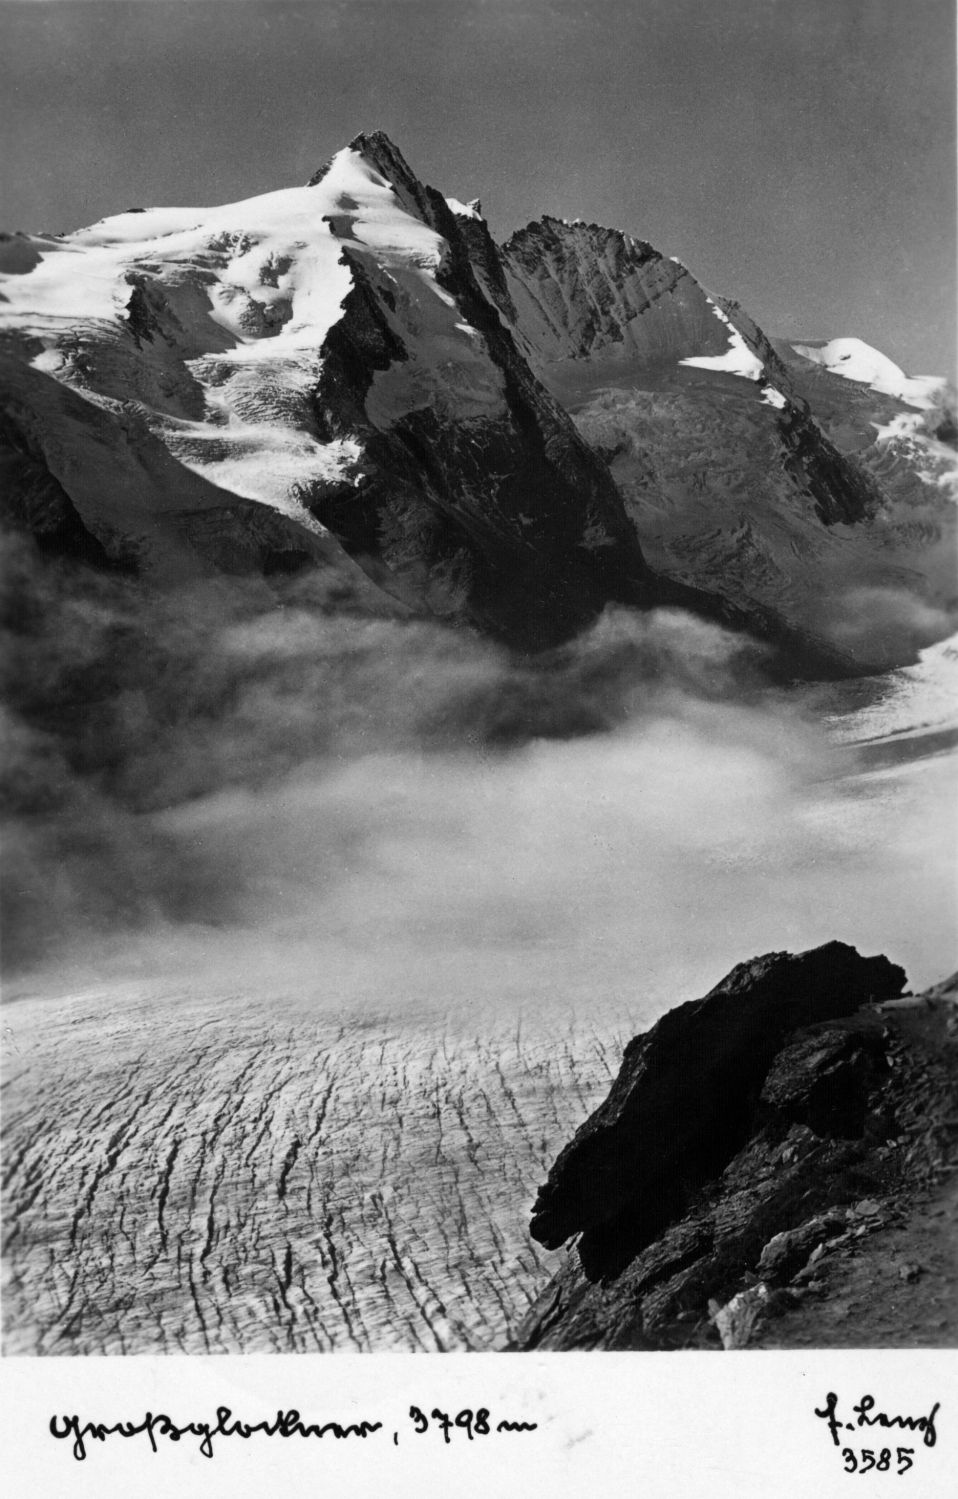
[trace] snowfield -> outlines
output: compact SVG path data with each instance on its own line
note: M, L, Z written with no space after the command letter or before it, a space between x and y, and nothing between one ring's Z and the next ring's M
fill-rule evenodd
M27 242L39 260L28 273L3 275L0 328L43 344L31 364L108 410L135 401L151 431L183 466L239 496L268 504L315 532L323 532L299 498L313 484L354 483L362 472L360 444L346 436L324 441L309 405L322 373L324 342L356 282L346 254L373 259L401 305L424 308L423 336L407 371L379 376L374 420L388 421L411 404L428 403L437 372L448 366L450 387L467 390L478 410L500 409L501 387L475 367L483 363L481 341L434 278L448 251L446 241L404 206L388 181L355 149L338 152L319 182L212 208L155 208L129 211L57 239L38 237ZM129 346L138 297L148 339ZM474 208L456 203L454 212L478 219ZM152 389L141 366L153 373Z
M792 344L794 351L803 357L846 379L866 384L874 391L892 396L918 409L930 410L946 387L946 381L939 376L908 376L888 357L857 338L843 337L820 344Z

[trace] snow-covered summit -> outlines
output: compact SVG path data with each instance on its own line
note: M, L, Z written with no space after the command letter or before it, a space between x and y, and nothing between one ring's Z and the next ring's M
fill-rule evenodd
M224 556L238 501L268 507L273 535L279 519L325 543L330 533L386 586L447 616L477 621L522 640L550 637L594 613L609 595L644 586L646 568L608 472L526 366L495 301L503 274L478 202L462 204L421 183L387 135L360 134L302 185L215 207L146 209L116 215L75 233L8 242L0 315L18 441L113 558L155 556L175 523L195 547L200 510L217 510Z
M894 397L917 409L932 409L947 385L943 378L932 376L908 376L888 357L859 339L852 337L843 337L824 342L792 344L792 349L802 357L841 377L867 385L876 392Z
M322 442L308 416L308 397L321 372L323 341L341 317L355 278L345 251L372 258L385 274L414 283L409 293L447 306L434 277L449 249L444 239L404 203L376 165L352 145L334 155L316 185L288 188L230 204L206 208L155 208L121 214L57 239L33 241L38 262L29 274L4 277L0 324L43 345L32 364L96 401L139 400L151 429L180 462L245 498L261 500L315 528L298 495L312 481L348 476L358 455L356 444L338 437ZM467 334L450 315L446 338L463 343L465 358L473 358ZM169 364L174 349L182 361L175 380L161 378L156 366ZM131 322L141 331L138 351L124 335ZM144 334L160 335L144 359ZM78 338L96 351L77 357Z

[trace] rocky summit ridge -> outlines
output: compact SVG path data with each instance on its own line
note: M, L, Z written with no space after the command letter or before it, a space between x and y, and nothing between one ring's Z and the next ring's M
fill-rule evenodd
M97 563L170 579L208 570L260 574L310 567L328 568L409 608L477 627L527 650L570 636L609 603L682 606L778 644L794 668L849 673L907 659L947 627L955 601L952 555L954 508L944 490L948 461L936 382L899 382L856 349L849 376L843 348L775 345L736 304L709 295L686 268L643 241L602 226L543 218L497 246L476 202L463 204L422 183L388 136L361 133L304 184L217 208L132 209L66 235L7 236L0 244L0 457L10 516L50 548L78 552ZM900 593L904 622L848 631L848 591Z

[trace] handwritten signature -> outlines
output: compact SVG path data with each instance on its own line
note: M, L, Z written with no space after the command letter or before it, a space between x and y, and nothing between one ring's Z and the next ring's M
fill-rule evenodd
M940 1402L935 1403L927 1415L914 1416L890 1415L882 1411L875 1411L875 1398L865 1393L851 1409L858 1419L855 1421L845 1419L838 1413L838 1395L832 1391L826 1395L825 1409L815 1409L814 1414L827 1422L835 1446L840 1446L843 1438L838 1433L876 1426L885 1429L894 1429L923 1432L924 1446L934 1447L937 1440L935 1419L940 1409Z

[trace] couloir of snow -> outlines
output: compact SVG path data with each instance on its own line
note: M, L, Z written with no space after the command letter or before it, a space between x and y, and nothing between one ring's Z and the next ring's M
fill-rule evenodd
M739 376L755 381L759 380L766 374L764 365L748 347L743 337L719 306L709 296L708 301L715 316L729 328L729 347L722 355L685 357L679 361L682 365L717 371ZM777 404L772 399L768 404Z
M182 464L236 494L270 504L314 530L322 530L303 507L301 495L314 481L355 481L362 455L359 443L348 438L320 441L309 403L322 371L322 346L354 283L344 249L373 261L378 271L398 284L403 305L428 305L422 321L428 347L411 350L410 370L419 389L428 384L423 366L438 361L465 364L470 387L482 386L485 405L501 399L497 379L477 378L478 337L434 277L448 250L447 242L405 206L384 176L355 149L338 152L320 181L213 208L155 208L125 212L59 238L38 237L29 242L39 261L28 273L3 276L0 325L43 345L32 365L103 407L137 403L154 434ZM127 314L136 285L160 293L170 318L150 345L135 349ZM402 395L390 390L388 415L402 405ZM476 217L475 210L455 203L455 212Z
M820 344L792 344L794 351L805 358L844 378L868 385L874 391L892 396L918 409L931 409L947 383L943 378L932 376L907 376L891 359L857 338L843 337Z

